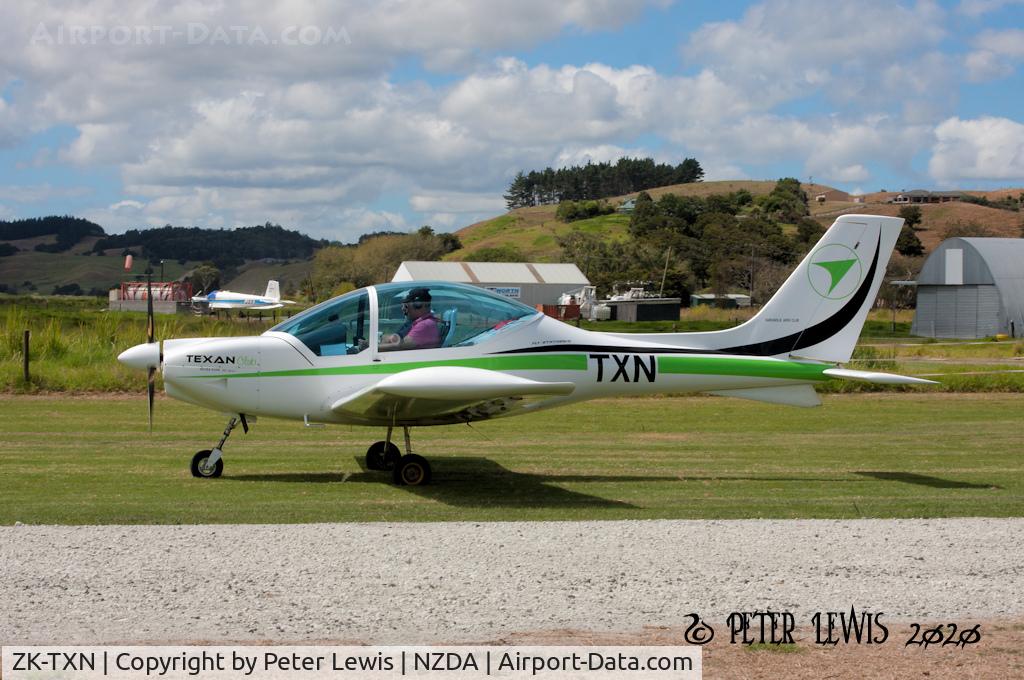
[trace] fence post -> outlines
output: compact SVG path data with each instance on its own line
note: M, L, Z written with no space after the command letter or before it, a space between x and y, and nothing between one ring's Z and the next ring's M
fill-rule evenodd
M23 376L26 384L30 383L30 330L26 329L23 336Z

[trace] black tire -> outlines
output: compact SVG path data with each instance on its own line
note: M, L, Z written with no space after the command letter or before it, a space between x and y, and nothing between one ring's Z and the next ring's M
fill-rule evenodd
M224 465L222 458L218 459L212 470L206 469L206 463L210 457L212 452L211 450L203 450L198 452L193 456L190 467L191 473L193 477L202 478L219 478L222 474Z
M393 470L393 479L396 484L402 486L422 486L430 483L431 477L431 469L427 460L421 456L414 454L403 455Z
M388 444L386 441L378 441L369 447L366 454L366 467L370 470L393 470L401 457L401 454L397 446L393 443Z

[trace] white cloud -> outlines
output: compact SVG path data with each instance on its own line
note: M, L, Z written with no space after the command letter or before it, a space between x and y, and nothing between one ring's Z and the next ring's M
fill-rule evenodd
M411 228L403 215L387 211L375 211L363 208L356 208L342 210L335 219L334 226L320 228L310 233L326 238L348 242L355 242L361 234L377 231L407 231Z
M48 183L32 185L0 185L0 199L20 203L37 203L55 199L81 197L91 193L91 189L87 187L55 187Z
M877 167L909 171L910 160L933 143L936 124L950 117L959 78L992 79L1021 59L1019 30L987 31L974 38L969 55L945 55L947 13L931 0L914 4L843 0L824 6L812 0L769 0L750 7L739 20L707 24L692 35L683 51L695 67L682 75L666 75L647 65L537 64L503 56L568 32L614 29L635 18L649 1L528 0L480 3L451 0L387 0L376 4L359 2L199 3L189 0L123 6L106 0L5 6L0 38L11 48L0 65L0 86L19 81L9 102L0 97L0 144L62 124L75 127L79 135L56 154L40 150L36 164L112 165L121 171L125 199L91 212L112 230L165 223L231 226L272 221L330 238L353 240L362 230L403 229L425 222L448 229L503 210L503 187L517 170L614 160L623 155L652 155L664 163L695 155L710 179L755 176L758 167L789 164L822 181L868 183ZM348 40L330 45L271 46L227 44L26 45L41 21L47 26L184 26L195 20L210 26L250 26L276 37L285 26L344 27ZM447 84L389 79L390 71L404 60L449 72ZM834 115L785 113L781 105L823 95L835 109ZM393 196L408 196L408 218L397 214ZM389 210L374 209L387 195Z
M973 17L978 17L998 10L1008 6L1024 4L1024 0L961 0L957 10L961 13Z
M628 150L620 146L611 144L599 144L594 146L563 148L559 151L553 163L553 167L565 167L590 163L613 162L622 157L645 157L650 154L641 150Z
M929 164L929 175L944 185L954 185L963 180L998 180L1021 183L1024 179L1024 124L1005 118L988 117L966 120L954 117L943 122L935 130L936 139Z
M873 103L896 94L889 88L880 91L875 73L905 56L938 44L946 34L943 25L944 12L933 2L923 0L910 7L881 0L842 0L824 5L814 0L778 0L763 2L748 9L739 21L709 23L694 33L683 51L685 57L710 69L732 85L741 85L750 93L750 97L767 109L781 102L806 96L822 89L837 100Z
M511 50L549 40L563 32L614 29L635 18L644 7L664 0L588 1L504 0L480 4L445 0L389 0L377 3L292 0L276 3L202 3L186 0L120 6L107 0L84 0L72 4L57 1L5 6L0 38L9 47L0 66L0 87L19 82L13 102L0 97L0 146L15 144L19 138L60 125L75 126L79 135L56 155L41 153L38 162L120 166L126 195L148 199L136 217L144 222L219 219L226 223L287 218L325 228L345 208L372 203L378 193L400 187L422 192L494 190L513 169L552 155L551 147L501 150L438 109L446 92L418 83L395 86L386 76L402 59L420 60L429 68L474 70L499 50ZM294 24L322 32L344 29L344 41L312 45L260 45L236 36L234 27L245 26L245 37L260 32L275 40ZM579 85L579 99L600 110L606 89L598 77ZM226 34L226 41L188 40L191 23L201 24L207 35ZM115 32L126 30L130 39L115 41ZM124 224L125 214L102 207Z
M1018 29L1011 29L1007 30L985 30L973 39L973 44L980 49L985 49L1004 56L1016 59L1024 59L1024 30Z
M473 213L488 212L499 213L505 210L505 202L501 197L490 194L474 194L458 192L413 194L410 200L411 207L418 212L465 213Z
M1005 77L1013 73L1013 66L994 52L987 50L978 50L967 54L964 59L964 65L967 72L968 79L973 82L983 82Z

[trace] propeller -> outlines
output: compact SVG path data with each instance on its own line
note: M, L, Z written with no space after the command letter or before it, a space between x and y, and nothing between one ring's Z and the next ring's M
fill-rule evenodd
M152 433L155 395L155 383L156 371L162 364L163 356L161 343L155 340L155 326L152 289L152 272L146 272L147 323L146 328L147 342L127 349L117 357L120 362L132 368L147 370L147 388L148 398L149 428ZM131 263L131 254L126 259L125 269L130 271Z

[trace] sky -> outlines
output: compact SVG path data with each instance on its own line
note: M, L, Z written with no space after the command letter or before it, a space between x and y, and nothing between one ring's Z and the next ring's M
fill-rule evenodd
M62 213L87 217L113 233L168 224L218 228L274 222L318 237L350 242L369 231L414 229L425 224L446 232L504 212L503 194L515 172L647 155L672 165L694 156L710 180L799 178L852 191L1024 187L1024 0L830 0L703 1L691 0L551 0L205 1L37 0L3 4L0 17L0 220Z

